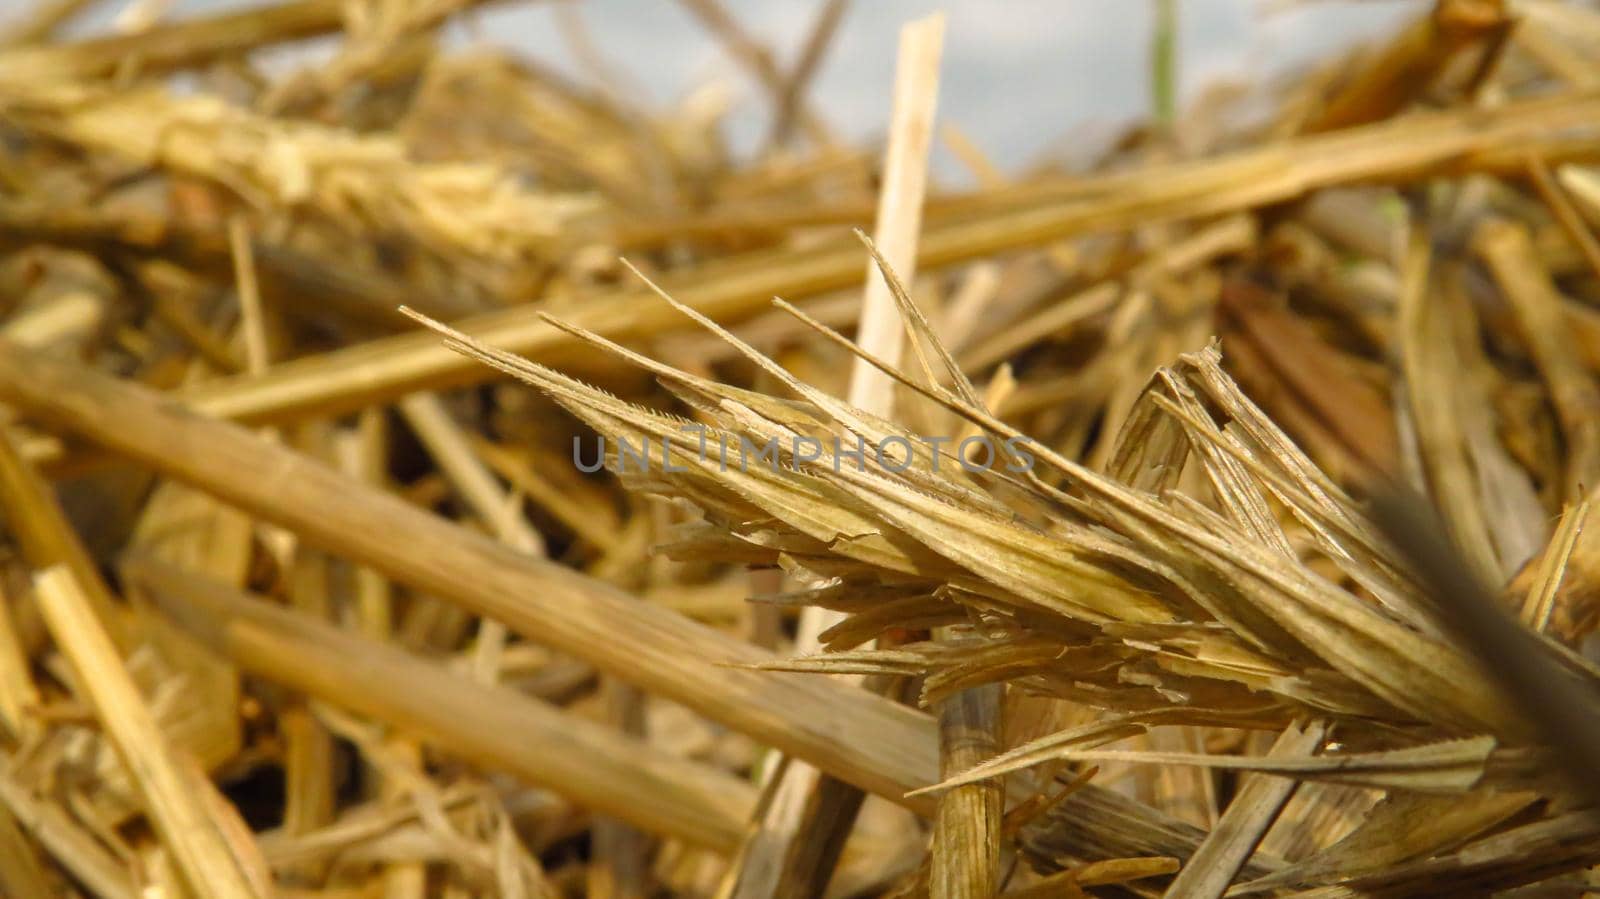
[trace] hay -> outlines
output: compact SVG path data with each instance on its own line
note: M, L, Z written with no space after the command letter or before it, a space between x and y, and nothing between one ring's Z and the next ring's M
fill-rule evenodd
M1162 4L1151 43L1153 116L1088 167L1004 172L955 126L933 127L938 23L909 27L886 152L844 143L807 90L847 5L823 2L788 68L716 0L684 4L763 89L773 120L760 151L736 159L720 138L721 105L705 94L666 112L639 107L570 9L557 15L591 86L498 51L449 49L439 31L478 3L292 3L169 23L141 5L109 37L58 37L87 3L42 3L0 36L0 501L0 893L9 896L883 896L1580 894L1600 858L1590 761L1600 749L1600 671L1584 652L1600 623L1600 539L1587 521L1600 473L1600 15L1583 3L1442 0L1387 40L1244 99L1224 90L1176 107L1175 4ZM325 63L266 76L260 51L330 33L340 39ZM926 172L934 138L971 170L977 189L951 192Z

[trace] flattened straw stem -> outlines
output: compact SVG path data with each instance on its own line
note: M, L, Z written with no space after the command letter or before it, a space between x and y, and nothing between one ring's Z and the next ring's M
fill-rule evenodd
M873 241L886 266L908 289L914 279L938 89L938 71L944 24L941 14L908 25L902 32L891 126ZM983 899L994 894L998 881L1001 783L982 781L941 794L935 818L930 883L930 899ZM965 769L998 751L999 687L983 687L953 696L940 710L941 771L948 774ZM863 351L897 368L901 361L908 335L887 275L870 259L857 340ZM852 405L884 418L893 418L894 380L863 358L856 357L846 398ZM843 616L809 607L801 617L797 638L809 652L821 631L837 623Z
M908 287L914 279L938 89L938 73L944 26L943 15L936 15L908 24L902 31L897 65L892 117L872 241L891 268ZM897 368L904 349L904 327L889 285L870 258L857 338L862 349ZM885 418L892 414L893 380L859 358L854 362L847 397L849 404Z
M900 34L890 131L874 236L885 259L908 280L914 270L936 101L944 19L938 14L905 25ZM816 883L782 877L786 857L812 852L813 847L838 844L826 831L848 827L849 821L819 821L810 810L822 807L821 797L828 797L853 814L859 805L837 791L815 767L795 759L777 768L778 780L768 786L771 798L757 827L752 831L723 895L731 899L752 899L823 887L835 859L824 856L813 872ZM897 365L904 347L904 328L889 284L870 258L857 337L866 351ZM892 411L894 381L858 358L853 366L847 400L852 404L886 418ZM817 607L805 607L797 624L796 645L800 652L815 652L820 634L843 616Z
M1234 797L1198 849L1184 864L1164 895L1164 899L1217 899L1224 894L1278 816L1298 785L1297 781L1257 774L1247 776ZM1273 757L1302 757L1317 751L1326 735L1327 727L1318 721L1305 726L1291 725L1280 734L1268 754Z
M892 116L873 242L888 267L908 286L914 277L938 87L938 69L944 29L944 17L938 14L908 24L902 29L897 64ZM864 351L891 366L899 366L905 343L905 329L890 286L875 260L869 259L856 341ZM884 418L893 416L894 380L859 356L854 360L846 399L851 405ZM843 616L810 606L801 614L796 647L803 652L816 651L818 634L839 621Z

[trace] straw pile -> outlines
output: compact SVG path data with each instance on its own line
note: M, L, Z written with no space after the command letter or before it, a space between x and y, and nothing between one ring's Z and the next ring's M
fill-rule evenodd
M1187 110L1172 109L1170 18L1155 35L1156 114L1089 167L1004 172L936 114L942 20L905 27L884 147L843 144L806 90L847 4L827 0L797 48L765 48L716 0L684 2L770 96L773 125L758 153L736 158L721 141L721 102L704 93L669 111L641 108L622 90L571 10L562 19L594 82L575 85L525 58L441 41L469 0L360 3L307 0L173 22L136 3L109 37L57 37L88 3L52 0L10 20L0 45L0 809L0 895L17 897L930 896L1580 895L1600 859L1593 760L1600 751L1600 671L1583 651L1600 624L1600 529L1585 526L1600 470L1600 10L1551 0L1441 0L1384 43L1252 93L1221 87ZM337 33L329 59L267 75L259 51ZM950 192L928 174L933 141L953 149L980 187Z

